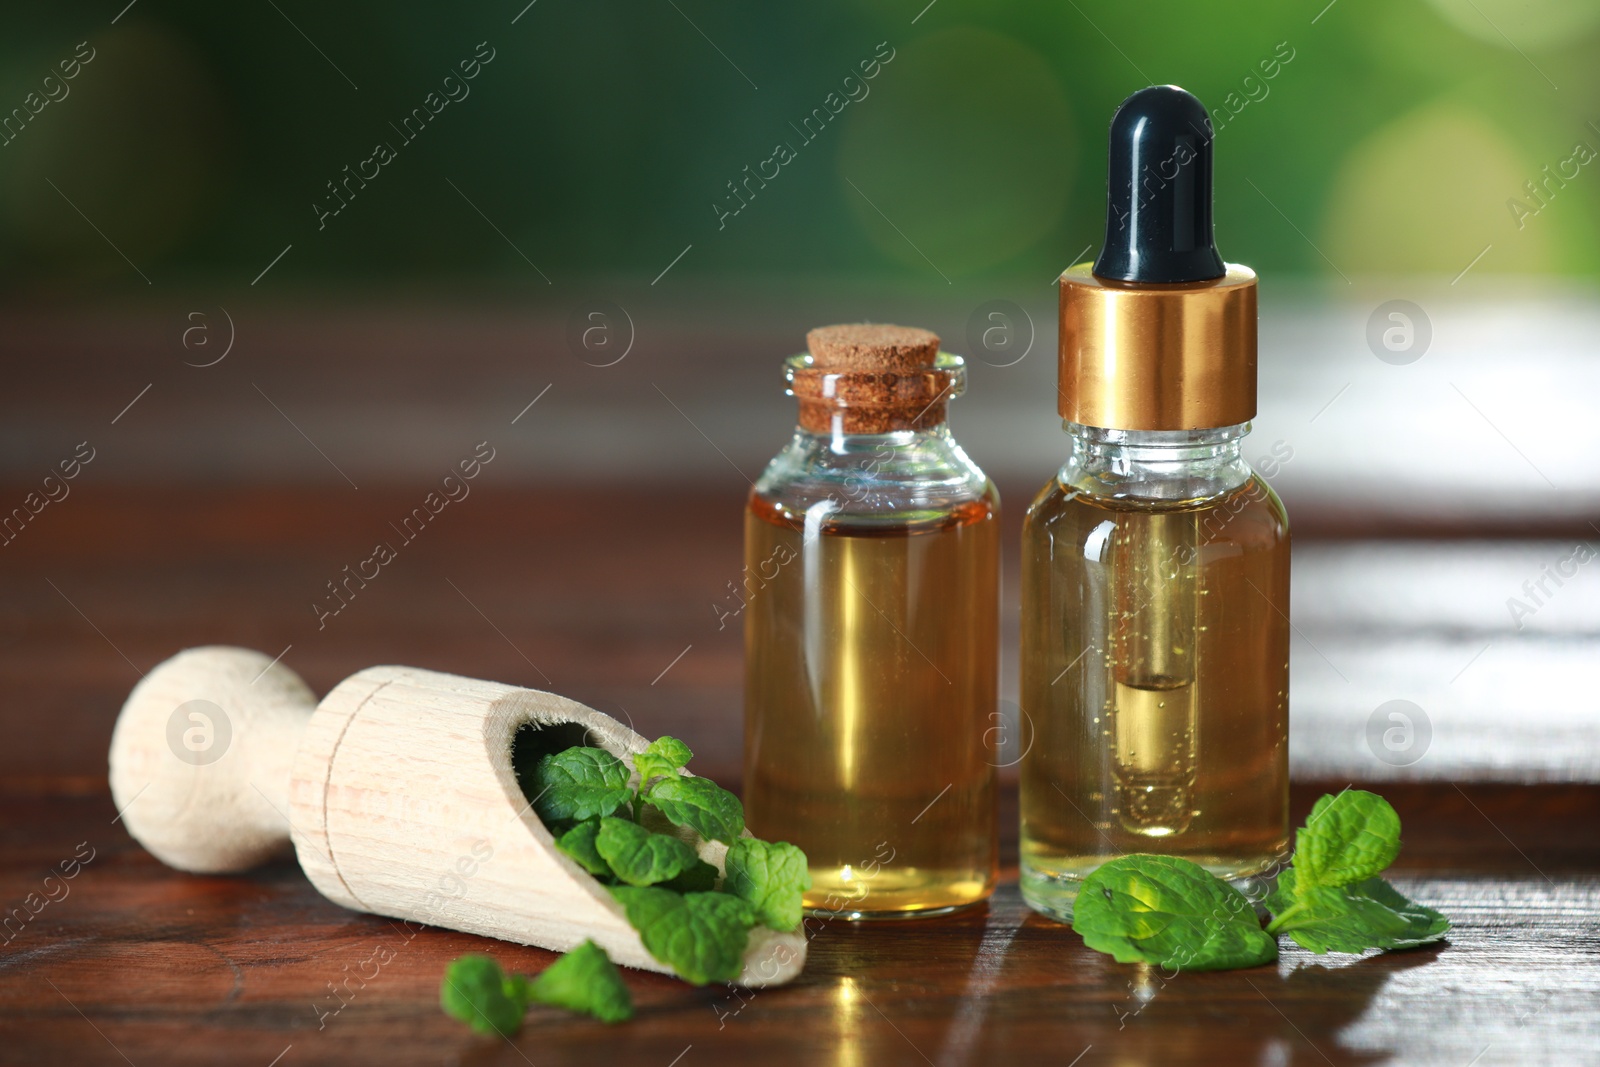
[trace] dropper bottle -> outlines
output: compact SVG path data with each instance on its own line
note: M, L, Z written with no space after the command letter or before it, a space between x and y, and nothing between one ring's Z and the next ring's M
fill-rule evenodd
M1111 123L1105 243L1096 262L1072 266L1060 276L1059 409L1072 454L1027 511L1023 534L1021 704L1035 737L1021 765L1021 888L1035 910L1068 920L1078 882L1102 863L1130 852L1183 856L1228 879L1245 880L1268 869L1286 851L1288 831L1287 731L1289 532L1283 505L1240 455L1256 406L1256 274L1246 267L1222 262L1212 235L1212 130L1204 105L1177 86L1152 86L1124 100Z

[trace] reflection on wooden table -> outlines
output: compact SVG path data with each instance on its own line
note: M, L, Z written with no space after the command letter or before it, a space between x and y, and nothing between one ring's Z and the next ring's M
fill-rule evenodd
M1323 792L1362 782L1391 798L1406 824L1395 885L1455 920L1446 945L1386 956L1317 958L1288 944L1277 968L1165 978L1088 951L1070 930L1025 911L1015 891L1015 784L1003 793L1001 890L987 907L929 922L821 926L798 984L754 993L629 972L639 1017L616 1029L538 1008L514 1043L472 1037L437 1010L437 981L450 957L487 948L511 970L538 971L550 954L343 911L319 897L290 862L243 877L197 878L163 868L125 835L105 787L105 755L115 711L140 673L184 646L225 642L278 652L320 692L361 666L395 661L559 691L653 734L684 737L707 774L738 783L742 639L717 608L742 567L739 520L747 479L787 432L791 413L767 372L810 322L837 319L844 302L719 325L714 344L664 307L639 306L640 347L616 368L590 368L559 349L562 312L240 313L240 348L213 368L183 368L172 316L140 311L60 322L11 312L6 336L31 358L17 365L0 439L0 504L20 503L85 440L95 457L3 547L0 666L9 699L0 711L0 905L7 914L0 982L0 1059L18 1062L390 1062L827 1063L1296 1064L1584 1062L1600 1026L1600 698L1590 680L1600 656L1600 565L1574 554L1600 537L1600 481L1593 305L1577 301L1475 306L1414 297L1431 310L1433 348L1408 366L1376 360L1362 338L1372 302L1310 303L1264 321L1263 409L1252 441L1263 455L1281 440L1294 450L1275 478L1295 526L1291 700L1295 819ZM972 392L956 413L961 436L1000 483L1006 527L1001 695L1015 709L1016 539L1023 507L1061 459L1045 357L1008 368L974 365ZM497 457L334 616L314 610L347 565L368 557L450 466L486 439ZM960 334L965 310L909 308L904 316ZM1019 720L1005 751L1026 743ZM371 974L380 946L394 958Z

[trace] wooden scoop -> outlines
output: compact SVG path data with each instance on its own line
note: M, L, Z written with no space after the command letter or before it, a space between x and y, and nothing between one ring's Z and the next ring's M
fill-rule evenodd
M630 765L648 740L602 713L555 694L409 667L381 666L361 671L338 684L320 703L296 673L256 651L224 646L187 649L156 667L133 689L117 720L110 751L110 786L131 836L169 866L200 873L243 871L279 854L291 842L303 870L321 894L345 907L561 951L593 938L617 963L670 974L671 968L652 957L608 890L560 851L520 787L512 764L580 743L602 748ZM751 987L782 984L800 973L807 952L803 931L784 934L759 927L751 931L740 983ZM722 870L726 846L712 841L699 846L701 858Z

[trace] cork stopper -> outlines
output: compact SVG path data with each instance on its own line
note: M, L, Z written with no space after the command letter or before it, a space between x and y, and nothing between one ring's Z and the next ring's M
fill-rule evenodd
M939 353L940 338L929 330L895 325L863 323L823 326L807 333L808 355L792 357L786 366L792 392L800 402L799 426L811 433L873 434L934 427L945 421L947 400L959 394L964 383L964 364L958 357Z
M924 329L886 324L861 323L826 326L811 330L807 335L807 344L815 367L825 370L848 371L912 370L932 366L937 358L940 337Z

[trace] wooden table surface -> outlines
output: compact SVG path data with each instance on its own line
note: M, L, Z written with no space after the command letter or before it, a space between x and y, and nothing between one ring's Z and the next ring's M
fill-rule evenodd
M1435 709L1436 751L1409 769L1351 756L1371 707L1340 703L1338 681L1320 682L1324 654L1352 677L1364 670L1355 636L1368 631L1360 603L1319 596L1296 643L1295 729L1328 742L1295 750L1295 818L1321 793L1367 780L1394 802L1406 826L1396 885L1455 920L1447 944L1388 956L1316 958L1288 943L1276 967L1163 979L1087 950L1069 929L1029 913L1017 896L1014 787L1002 815L1004 884L987 907L935 920L821 927L797 983L756 993L628 972L638 1017L618 1028L536 1007L516 1040L476 1037L439 1012L436 987L455 954L489 950L509 968L537 972L551 954L347 911L322 899L288 860L240 877L194 877L162 867L123 831L103 780L114 713L138 675L186 645L231 642L279 654L320 693L361 667L396 661L555 690L589 702L652 734L671 731L691 742L706 773L738 782L740 638L710 607L739 572L738 484L714 491L632 487L543 490L494 485L487 476L321 630L310 605L345 563L360 558L417 494L401 489L168 489L102 485L58 503L5 549L0 669L7 695L0 760L0 904L15 917L0 955L0 1061L35 1064L313 1063L694 1064L1149 1064L1600 1063L1600 791L1574 747L1592 742L1593 723L1532 709L1498 725L1499 764L1477 762L1442 705ZM1300 534L1314 589L1328 552L1370 559L1379 548L1350 539L1317 541L1315 524ZM48 871L75 856L84 864L64 895L39 907ZM1548 647L1507 641L1503 670L1535 669ZM383 951L391 959L342 1002L329 992ZM1543 638L1592 655L1595 633L1577 624ZM1424 633L1438 604L1414 589L1419 604L1410 627ZM1008 538L1014 544L1021 508L1010 509Z

